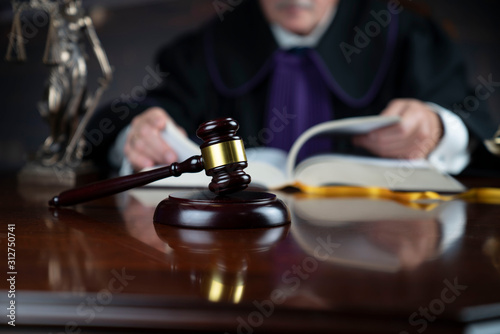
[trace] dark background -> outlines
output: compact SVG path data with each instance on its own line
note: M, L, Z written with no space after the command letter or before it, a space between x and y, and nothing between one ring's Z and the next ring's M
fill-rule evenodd
M99 37L114 70L113 82L102 98L101 103L109 102L117 98L122 94L129 94L136 86L141 85L143 79L147 74L147 66L153 67L154 56L158 48L180 33L194 28L215 15L214 0L111 0L105 1L83 0L84 5L93 19ZM47 32L46 26L35 26L36 32L26 45L28 59L27 63L12 63L4 61L12 20L10 1L0 0L0 96L1 100L0 123L0 172L17 170L23 166L28 156L35 151L48 134L48 128L35 107L42 95L44 82L50 72L42 62ZM459 46L469 65L469 76L472 86L478 84L477 78L481 76L486 78L491 74L494 81L500 82L500 34L499 5L497 0L432 0L413 0L408 4L424 14L433 16L446 30ZM495 123L500 124L500 88L487 101ZM97 77L98 69L95 60L90 62L89 75L91 81ZM232 15L229 11L224 15Z

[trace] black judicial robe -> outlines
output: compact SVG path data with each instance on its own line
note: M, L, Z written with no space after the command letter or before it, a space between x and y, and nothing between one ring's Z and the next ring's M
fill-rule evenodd
M393 98L414 98L426 102L433 102L458 114L466 125L472 137L478 142L493 136L496 129L483 105L464 105L465 99L476 95L467 85L465 65L457 50L440 28L428 19L402 8L400 13L388 17L389 9L387 2L371 0L340 0L335 18L315 49L326 67L330 81L332 102L335 119L348 117L379 114ZM190 134L194 134L198 125L206 120L221 117L234 117L240 124L239 134L244 140L247 147L258 145L259 132L264 128L272 67L269 62L278 47L256 0L249 0L224 15L224 20L215 19L194 32L184 36L161 50L156 61L161 71L170 73L160 87L149 92L147 98L135 103L125 102L102 109L90 123L90 128L97 127L102 118L113 121L114 131L105 135L103 142L91 149L90 158L102 163L107 161L108 150L119 132L131 119L150 106L162 106ZM338 150L350 150L348 142L336 141Z

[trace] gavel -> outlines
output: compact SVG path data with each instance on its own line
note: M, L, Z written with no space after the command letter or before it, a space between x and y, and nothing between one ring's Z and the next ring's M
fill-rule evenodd
M231 118L222 118L206 122L200 125L195 134L204 141L200 147L202 156L193 156L182 162L144 172L97 182L78 188L65 191L49 200L49 205L55 207L68 206L111 195L137 187L143 186L157 180L173 176L179 176L185 173L196 173L204 170L212 179L208 187L210 191L217 195L226 195L245 190L251 181L251 177L242 170L248 166L243 141L236 133L239 128L238 122Z

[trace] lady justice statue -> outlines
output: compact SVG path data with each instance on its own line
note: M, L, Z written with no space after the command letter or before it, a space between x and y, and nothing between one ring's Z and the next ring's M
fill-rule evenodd
M48 33L43 62L50 67L50 73L45 85L43 98L38 107L40 114L48 122L50 129L50 134L37 152L35 161L30 162L21 173L26 180L31 175L35 178L55 176L59 181L54 183L72 184L76 173L83 168L82 163L85 142L83 136L84 130L96 107L103 92L111 81L112 73L106 54L102 48L94 28L90 17L85 14L80 0L32 0L26 1L12 0L14 16L6 60L15 60L22 61L26 60L25 43L22 32L21 16L25 11L40 10L48 14L50 18ZM98 80L98 88L93 92L87 91L87 67L85 47L86 41L90 44L103 74Z

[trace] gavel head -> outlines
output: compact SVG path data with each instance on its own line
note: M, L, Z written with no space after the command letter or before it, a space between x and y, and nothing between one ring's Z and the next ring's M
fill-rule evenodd
M220 195L232 193L246 189L251 180L250 176L242 170L248 166L246 158L243 142L240 137L235 134L239 127L238 123L233 118L221 118L206 122L200 125L196 133L199 138L203 140L203 144L200 146L201 150L204 167L207 175L213 177L209 187L210 191Z

